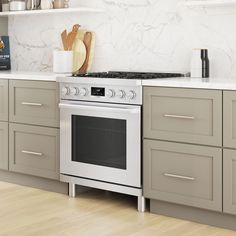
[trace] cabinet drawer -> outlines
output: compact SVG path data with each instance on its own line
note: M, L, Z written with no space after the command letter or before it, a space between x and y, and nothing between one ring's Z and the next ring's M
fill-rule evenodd
M227 213L234 214L236 215L236 150L224 150L223 153L223 187L224 185L223 194L223 212Z
M50 82L28 81L19 81L13 80L9 82L10 104L9 114L10 118L10 122L15 122L19 123L41 125L46 126L59 127L59 110L58 105L59 101L58 94L58 86L56 82Z
M24 125L16 124L9 124L9 168L11 171L34 175L43 177L47 178L58 179L59 177L59 129Z
M8 170L8 123L6 122L0 122L0 169Z
M0 80L0 121L8 121L8 80Z
M222 146L222 91L207 90L187 89L157 88L155 87L144 87L144 136L145 138L166 140L209 145Z
M183 144L177 144L173 143L147 140L144 140L144 196L148 198L166 201L197 207L219 211L222 210L222 155L220 148L216 148Z
M236 148L236 91L224 91L223 94L223 133L224 147L229 147Z

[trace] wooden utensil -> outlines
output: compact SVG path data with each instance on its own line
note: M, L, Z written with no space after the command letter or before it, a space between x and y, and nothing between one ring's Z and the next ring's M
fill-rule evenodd
M71 37L72 39L72 32L69 32L67 36L67 50L69 51L72 46L73 43Z
M84 40L83 41L85 45L87 53L86 54L86 58L84 63L82 67L80 68L79 73L83 74L86 73L88 68L90 56L91 50L92 34L91 32L86 32L84 36Z
M65 51L68 50L67 41L67 30L64 30L61 34L62 44L63 42L63 47Z
M72 31L67 34L67 31L65 30L61 33L62 43L63 43L63 47L65 51L72 50L72 47L78 31L80 27L80 26L81 25L77 24L73 26Z
M80 26L81 25L77 24L75 25L74 25L71 32L69 33L68 38L68 50L72 50L72 47L76 37L78 31L80 27Z

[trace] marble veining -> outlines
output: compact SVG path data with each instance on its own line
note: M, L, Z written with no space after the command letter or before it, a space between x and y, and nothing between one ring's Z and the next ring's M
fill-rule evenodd
M83 28L90 29L96 33L96 41L95 56L92 71L121 70L156 71L189 71L190 67L191 49L200 47L209 48L209 55L211 63L211 77L219 77L236 78L236 7L187 7L182 4L184 0L96 0L91 1L85 0L71 0L71 6L85 6L105 9L105 13L73 13L61 15L15 16L9 17L9 33L11 41L12 63L13 70L51 72L52 70L52 53L54 49L61 48L60 33L65 28L69 29L73 24L77 23L81 24Z

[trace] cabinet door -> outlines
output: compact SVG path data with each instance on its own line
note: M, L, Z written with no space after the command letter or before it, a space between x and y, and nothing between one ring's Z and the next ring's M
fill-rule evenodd
M180 144L167 142L144 140L144 196L151 199L161 200L176 203L202 208L219 211L222 211L222 153L220 148L207 147L185 144Z
M145 87L144 90L144 137L146 138L182 142L207 145L222 146L222 91L208 90L169 88Z
M0 122L0 169L7 170L8 170L8 123L6 122Z
M0 80L0 121L8 121L8 80Z
M223 207L223 211L226 213L235 214L236 216L236 150L224 150L223 161Z
M59 107L58 109L59 100L58 83L54 82L24 81L12 80L9 83L10 102L9 105L9 118L10 122L39 125L46 126L59 127Z
M227 147L236 148L236 91L224 91L223 94L223 143L224 147Z
M55 179L59 179L59 129L55 128L48 128L35 126L31 126L18 124L9 124L9 167L10 171L33 175L48 178Z

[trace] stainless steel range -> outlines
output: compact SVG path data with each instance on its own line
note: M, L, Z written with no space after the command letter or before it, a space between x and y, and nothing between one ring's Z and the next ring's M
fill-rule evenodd
M68 77L61 77L57 79L60 84L60 166L61 180L69 183L69 195L75 198L75 184L80 185L133 195L138 197L138 210L142 212L145 210L145 201L142 191L142 183L141 170L142 166L141 149L141 131L142 79L174 77L183 76L180 74L174 74L115 72L108 72L106 73L93 73Z

